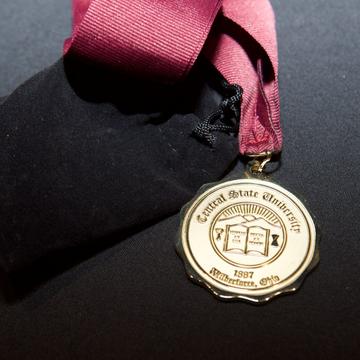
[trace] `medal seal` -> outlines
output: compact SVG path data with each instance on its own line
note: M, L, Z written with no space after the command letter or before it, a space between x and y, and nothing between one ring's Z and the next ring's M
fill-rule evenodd
M222 299L241 299L257 303L265 302L278 295L296 290L300 285L306 273L317 264L318 258L316 243L316 229L312 217L301 201L291 193L280 186L271 182L257 179L240 179L221 183L201 191L193 200L183 208L179 240L177 248L185 263L188 275L195 281L208 288L213 294Z

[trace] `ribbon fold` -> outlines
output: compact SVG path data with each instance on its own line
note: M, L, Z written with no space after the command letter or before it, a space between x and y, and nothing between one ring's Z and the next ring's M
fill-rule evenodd
M167 83L179 81L185 77L202 51L229 83L239 84L244 89L239 132L239 145L241 154L258 154L266 151L279 152L282 146L282 134L280 124L278 81L278 63L275 20L271 6L268 0L121 0L73 0L73 27L72 36L65 41L64 51L89 60L124 71L130 74Z

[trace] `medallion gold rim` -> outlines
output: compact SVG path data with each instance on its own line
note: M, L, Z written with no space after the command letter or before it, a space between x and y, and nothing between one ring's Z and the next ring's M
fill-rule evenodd
M262 180L254 178L246 178L244 179L236 179L223 182L207 184L203 185L191 201L182 208L181 213L181 221L179 235L177 245L177 250L184 262L187 274L192 280L206 288L217 297L222 300L244 300L253 303L264 303L280 295L296 291L301 285L307 274L316 266L319 261L318 240L318 230L313 219L312 215L302 201L297 196L280 185L266 180ZM293 204L302 212L307 224L309 235L309 242L307 251L301 264L290 276L276 285L270 287L271 291L261 291L265 289L259 289L259 291L253 289L249 290L237 288L237 291L231 291L231 287L223 284L217 286L213 285L214 279L204 271L197 262L188 245L187 240L187 234L184 235L184 229L187 229L193 210L211 193L234 184L243 184L250 183L269 187L280 192L292 201ZM292 282L286 281L289 277ZM208 282L207 278L211 279Z

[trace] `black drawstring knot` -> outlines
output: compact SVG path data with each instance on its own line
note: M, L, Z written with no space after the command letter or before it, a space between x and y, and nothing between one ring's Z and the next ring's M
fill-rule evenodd
M219 109L212 113L203 120L199 122L193 130L193 134L198 138L206 142L208 145L212 146L216 143L216 138L213 132L218 131L230 133L238 132L238 121L240 117L240 104L243 92L242 88L236 84L229 84L224 81L223 86L225 91L229 94L220 104ZM214 124L219 121L222 121L222 124ZM228 126L224 123L230 124Z

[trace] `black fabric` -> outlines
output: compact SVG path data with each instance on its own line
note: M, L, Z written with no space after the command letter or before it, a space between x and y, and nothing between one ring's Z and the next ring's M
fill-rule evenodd
M40 259L63 261L59 253L71 253L71 249L82 246L85 253L108 246L171 214L176 213L203 183L220 179L238 156L236 115L223 117L217 121L219 126L226 119L227 129L213 129L214 144L207 146L193 136L193 130L204 117L217 109L217 94L204 79L213 79L214 85L221 84L204 64L196 67L186 82L174 88L136 81L79 62L75 59L66 59L57 63L28 81L7 98L0 108L0 166L2 170L0 182L0 225L1 229L0 248L1 264L6 271L17 271Z
M122 359L243 359L247 360L282 359L358 359L360 354L360 291L359 270L360 241L359 230L360 168L358 160L360 149L359 94L360 73L359 66L360 1L356 0L341 2L337 0L272 0L277 18L280 70L281 114L284 133L284 149L278 169L272 176L284 186L306 200L308 207L316 217L321 232L320 264L309 276L296 294L281 297L264 306L254 306L240 302L226 303L217 301L206 291L188 280L174 245L179 223L178 214L166 219L82 261L74 261L68 270L58 269L56 275L29 291L24 288L34 280L35 274L29 271L21 276L22 284L1 282L0 315L0 357L9 360L47 359L59 360L78 359L95 360ZM21 7L52 6L54 0L21 1ZM241 175L244 167L240 162L231 175ZM64 13L70 14L69 1L63 0ZM0 79L14 76L0 68ZM47 29L53 29L55 21L49 16ZM28 13L34 23L38 23L34 10ZM23 51L36 51L21 43ZM37 33L32 32L25 37L33 40ZM51 46L53 39L50 35L46 46ZM12 28L13 19L9 19L7 28ZM22 27L18 31L25 34L27 29ZM50 271L46 267L39 276ZM38 30L43 34L46 30L42 27ZM59 9L61 1L55 0Z

